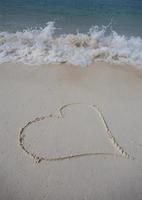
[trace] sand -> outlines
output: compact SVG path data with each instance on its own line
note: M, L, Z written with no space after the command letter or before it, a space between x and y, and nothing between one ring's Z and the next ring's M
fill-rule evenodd
M130 66L126 67L119 66L101 63L96 63L91 66L85 68L67 65L33 66L18 64L4 64L0 65L0 200L28 200L32 199L37 200L74 200L92 200L96 199L107 200L118 200L122 199L127 200L142 200L142 139L141 135L142 125L141 121L142 117L142 73L139 71L132 70ZM19 135L21 129L28 123L29 123L24 130L24 146L31 156L24 152L20 145ZM63 117L58 118L60 109L63 105L74 104L63 109ZM102 117L91 108L94 104L100 109L103 115ZM109 130L115 139L113 143L108 135ZM67 157L81 154L86 156L79 156L69 159ZM64 157L67 159L59 159L52 161L49 159ZM123 156L124 151L131 156ZM34 159L34 156L47 159ZM51 116L48 118L39 118L44 116ZM36 118L36 122L30 124L29 122L35 120ZM92 152L96 155L87 155Z

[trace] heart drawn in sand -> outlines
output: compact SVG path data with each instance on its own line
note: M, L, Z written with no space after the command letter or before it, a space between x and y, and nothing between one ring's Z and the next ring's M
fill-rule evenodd
M73 103L71 104L67 104L62 106L58 111L58 113L54 114L50 114L46 116L38 117L28 122L24 127L20 129L19 136L19 144L23 151L29 156L33 159L34 159L36 163L38 163L44 160L45 161L55 161L64 160L82 157L85 156L121 156L125 158L130 158L129 154L119 145L112 133L105 118L103 113L97 105L93 105L78 103ZM96 112L98 116L101 121L102 125L104 128L108 138L109 139L111 143L118 152L120 154L108 153L104 153L100 152L100 153L95 152L91 152L76 154L64 156L53 157L51 158L46 156L42 156L38 155L26 148L25 143L26 133L26 128L30 127L29 126L44 120L47 120L47 124L49 119L57 119L61 118L64 119L64 115L63 110L64 112L67 108L75 106L79 106L77 105L83 105L88 107L92 109L92 111Z

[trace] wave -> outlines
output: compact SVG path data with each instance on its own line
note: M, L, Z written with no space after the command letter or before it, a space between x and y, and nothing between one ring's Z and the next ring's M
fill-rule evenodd
M66 63L77 65L85 66L89 65L95 61L102 61L115 63L120 64L130 64L142 69L142 37L127 37L123 35L119 35L117 32L113 31L110 25L99 28L98 26L92 26L86 34L82 33L70 34L64 34L56 35L56 27L54 26L54 22L48 22L46 26L40 29L26 30L20 32L18 31L15 33L4 32L0 32L0 63L11 62L21 62L27 64L39 65L40 64Z

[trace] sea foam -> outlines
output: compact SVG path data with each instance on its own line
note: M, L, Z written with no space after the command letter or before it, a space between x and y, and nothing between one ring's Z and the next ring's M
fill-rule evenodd
M0 32L0 63L11 62L21 62L27 64L39 65L42 64L67 63L77 65L85 66L89 65L95 61L102 61L121 64L130 64L139 68L142 69L142 38L138 37L128 37L121 35L114 31L108 26L103 26L100 28L97 26L92 26L86 34L82 33L70 34L64 34L56 35L56 27L54 26L54 22L49 22L44 28L40 29L26 30L19 32L14 33L4 32Z

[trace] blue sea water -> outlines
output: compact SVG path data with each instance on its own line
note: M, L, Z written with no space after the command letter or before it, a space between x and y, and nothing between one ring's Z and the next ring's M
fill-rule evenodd
M142 70L142 0L0 0L0 63L9 62L21 62L29 64L69 63L75 65L88 65L98 60L122 64L130 64L138 67Z
M138 36L142 36L142 0L0 0L0 30L20 30L33 27L39 27L44 26L49 21L55 21L58 27L62 28L62 32L68 32L72 31L75 32L76 30L85 31L93 25L108 25L112 20L113 28L119 33Z

